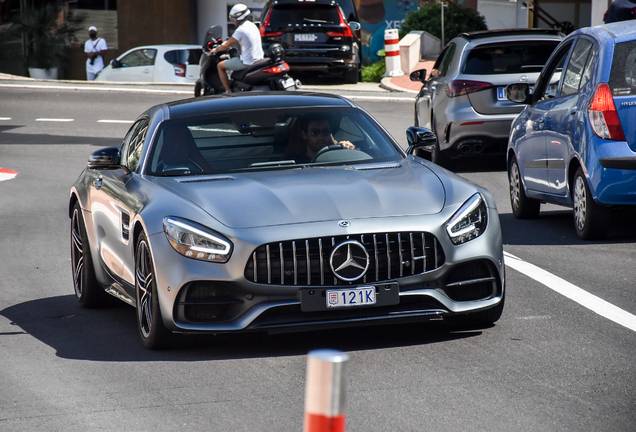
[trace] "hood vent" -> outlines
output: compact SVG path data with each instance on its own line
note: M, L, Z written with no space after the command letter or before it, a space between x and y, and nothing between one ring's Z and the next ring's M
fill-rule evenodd
M234 180L234 178L230 177L216 177L212 178L191 179L185 180L178 180L180 184L181 183L195 183L212 182L225 181Z
M363 166L355 167L355 169L360 171L375 170L379 170L394 169L403 167L399 164L390 164L392 165L372 166Z

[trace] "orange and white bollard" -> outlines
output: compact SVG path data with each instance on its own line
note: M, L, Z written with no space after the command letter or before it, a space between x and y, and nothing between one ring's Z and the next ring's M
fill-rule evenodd
M325 349L312 351L308 355L306 382L304 432L345 432L345 417L344 409L346 388L345 383L345 375L346 363L349 358L347 354L334 350Z
M384 76L390 76L392 77L405 75L401 69L401 64L399 46L399 34L397 29L386 29L384 34L385 42L385 56L386 71Z

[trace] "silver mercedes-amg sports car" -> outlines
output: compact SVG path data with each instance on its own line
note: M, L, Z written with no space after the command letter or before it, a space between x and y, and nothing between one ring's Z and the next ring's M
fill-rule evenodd
M132 126L119 146L95 151L70 191L71 253L75 293L82 307L97 307L108 302L109 294L136 307L139 333L145 347L155 349L167 347L175 334L205 332L278 331L426 320L440 317L474 325L489 325L498 320L504 307L505 285L501 229L495 203L488 191L412 154L420 146L430 146L435 137L429 130L413 127L406 130L410 148L405 152L380 124L353 102L338 96L304 93L219 95L158 105L144 112Z

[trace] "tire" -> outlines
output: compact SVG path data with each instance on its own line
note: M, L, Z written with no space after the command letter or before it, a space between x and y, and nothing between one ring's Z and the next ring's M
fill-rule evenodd
M606 237L609 231L611 220L611 208L599 205L594 201L582 169L578 168L575 174L572 193L574 212L574 221L576 232L579 238L586 240L601 239Z
M345 84L357 84L358 82L359 75L358 68L352 68L345 70L343 73L343 80Z
M82 213L79 203L76 203L73 208L71 220L71 257L73 281L76 297L80 305L85 308L94 308L106 305L110 299L108 294L100 287L96 278L91 255L89 243Z
M537 218L540 212L540 207L541 203L539 200L528 198L525 193L522 182L517 160L513 156L508 171L509 179L510 201L513 214L516 219L532 219Z
M435 126L435 121L433 117L431 117L431 129L437 137L437 142L433 149L431 153L431 161L436 164L444 168L451 170L455 169L455 161L447 156L440 148L440 138Z
M194 97L200 97L201 95L202 89L202 85L200 81L198 81L195 83L194 92Z
M149 244L145 233L141 233L137 242L135 253L135 282L137 319L138 329L144 347L150 350L155 350L167 348L170 345L172 333L168 331L163 322L158 299L155 273L154 266Z

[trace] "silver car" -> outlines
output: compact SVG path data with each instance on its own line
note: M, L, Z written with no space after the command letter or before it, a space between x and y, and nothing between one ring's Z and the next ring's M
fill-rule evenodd
M411 75L411 80L425 82L415 102L415 125L430 128L438 136L438 145L423 148L429 154L421 154L446 168L453 168L456 159L463 156L473 156L481 154L505 154L512 121L523 109L524 105L511 102L507 99L506 88L508 84L519 82L534 84L543 66L564 35L556 30L546 29L515 29L478 32L459 35L448 43L438 58L427 81L427 70L414 71Z
M138 328L145 348L166 348L179 333L291 330L446 318L473 325L489 325L498 320L504 307L505 285L501 229L495 202L488 191L410 153L436 139L429 130L412 127L406 133L411 146L406 154L377 121L347 99L331 95L270 93L222 95L157 105L140 115L119 146L96 151L70 191L71 253L75 293L82 307L100 307L112 296L136 307ZM310 136L331 142L311 155L306 148Z

